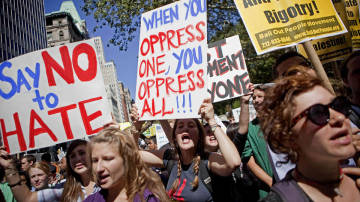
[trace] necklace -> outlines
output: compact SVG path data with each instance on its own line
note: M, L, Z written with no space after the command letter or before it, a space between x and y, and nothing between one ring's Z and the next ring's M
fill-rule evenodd
M324 186L329 187L329 186L333 187L333 190L338 196L343 197L343 195L340 190L339 187L340 183L344 176L344 174L341 168L340 169L340 174L338 179L334 181L330 182L321 182L313 180L305 176L301 173L299 171L297 168L295 168L293 174L294 178L298 179L302 179L305 183L316 187L319 186L323 187Z

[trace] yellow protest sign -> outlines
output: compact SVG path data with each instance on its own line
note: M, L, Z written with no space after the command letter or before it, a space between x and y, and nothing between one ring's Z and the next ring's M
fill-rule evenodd
M312 40L311 42L316 52L320 59L323 64L334 61L341 60L345 58L351 53L352 47L352 43L351 36L349 32L344 34L331 37L324 38L316 40ZM332 0L333 4L342 21L343 21L345 26L348 27L347 22L344 1L342 0ZM306 56L305 48L301 45L297 45L297 49L300 54Z
M359 50L360 48L360 31L359 12L359 8L357 0L346 0L344 1L346 12L346 16L348 21L349 29L350 32L352 37L352 44L353 50Z
M307 41L311 39L315 39L332 36L339 34L345 33L346 29L336 12L332 4L331 0L294 0L290 1L286 0L279 0L275 1L267 0L234 0L243 20L251 40L258 55L274 50L294 45L301 42Z

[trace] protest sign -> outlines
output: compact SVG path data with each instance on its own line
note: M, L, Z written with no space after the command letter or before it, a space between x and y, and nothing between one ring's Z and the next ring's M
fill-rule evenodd
M345 6L347 21L349 26L349 30L351 34L352 38L352 46L353 50L359 50L360 48L360 29L359 12L359 8L357 0L341 0L344 2Z
M248 93L247 86L250 82L240 41L238 36L234 36L210 44L208 45L207 58L208 64L207 69L208 67L207 73L209 78L208 83L208 90L207 90L211 97L212 103L217 102L241 96L242 95Z
M109 106L107 102L105 89L95 49L94 39L41 50L20 56L4 62L0 64L0 108L1 112L0 119L0 125L4 143L9 153L15 153L49 146L75 139L83 138L96 133L100 130L103 124L111 121L111 116Z
M261 54L282 48L295 45L295 44L313 39L317 39L332 36L339 34L345 33L346 29L336 12L332 4L331 0L295 0L291 1L283 0L274 1L266 0L235 0L236 5L244 22L248 33L258 55Z
M157 148L159 149L166 144L169 143L169 142L164 131L163 130L160 124L154 124L156 128L156 140Z
M137 78L136 99L140 120L176 119L181 118L195 118L199 117L197 113L203 99L207 96L206 69L207 34L206 15L206 0L182 0L142 14L141 18L141 22L139 46L139 54Z
M351 34L348 32L343 34L331 37L316 40L312 40L311 43L320 59L323 64L339 60L343 60L345 58L351 53L352 49L352 45ZM344 25L348 28L347 18L346 16L345 5L343 0L333 0L333 4ZM297 47L298 52L306 57L307 55L304 48L302 44L298 44Z

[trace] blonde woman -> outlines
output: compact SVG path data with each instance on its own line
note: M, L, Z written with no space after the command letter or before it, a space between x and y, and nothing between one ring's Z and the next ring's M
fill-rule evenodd
M115 128L110 127L101 131L98 136L91 139L91 144L90 153L92 164L93 173L95 174L98 185L101 187L101 191L89 196L85 201L86 202L123 201L121 202L132 201L146 201L150 202L169 201L162 183L158 175L145 165L140 156L137 145L129 132L121 131Z
M48 188L49 178L51 174L50 169L50 168L46 163L42 162L36 162L30 166L27 171L30 179L31 185L35 190L36 191L37 191Z

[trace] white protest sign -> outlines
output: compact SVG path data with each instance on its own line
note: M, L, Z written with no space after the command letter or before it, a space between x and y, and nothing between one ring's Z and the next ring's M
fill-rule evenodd
M137 78L136 99L140 120L176 119L183 118L198 118L198 110L203 100L207 95L206 74L207 33L206 14L206 0L181 0L142 14L141 21Z
M109 105L107 102L105 89L96 53L94 39L88 40L51 48L41 50L20 56L4 62L0 63L0 126L3 137L4 144L10 153L15 153L49 146L95 134L100 130L103 124L111 121L111 117Z
M212 102L217 102L233 98L238 97L249 92L247 86L250 82L240 41L238 36L234 36L212 43L208 45L208 66L207 64L209 78L208 83L208 92L211 96Z
M156 135L157 147L158 149L165 145L165 144L169 143L169 142L164 131L163 130L160 124L155 124L156 130Z

